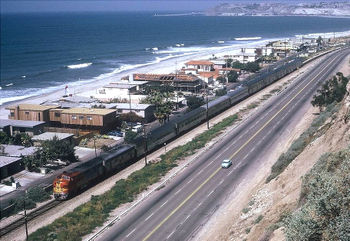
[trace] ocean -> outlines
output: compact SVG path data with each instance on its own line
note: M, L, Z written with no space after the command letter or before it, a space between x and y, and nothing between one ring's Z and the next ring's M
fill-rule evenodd
M279 38L294 37L299 34L344 32L350 30L350 18L298 17L230 17L196 16L155 16L150 12L137 13L131 12L109 12L107 13L57 13L1 14L1 74L0 105L4 103L50 92L62 88L66 85L78 85L82 82L96 81L103 77L115 75L124 71L136 69L141 66L156 64L170 58L176 58L187 55L195 54L208 49L214 50L223 46L234 45L240 46L244 41L235 41L236 37L260 37L264 40Z

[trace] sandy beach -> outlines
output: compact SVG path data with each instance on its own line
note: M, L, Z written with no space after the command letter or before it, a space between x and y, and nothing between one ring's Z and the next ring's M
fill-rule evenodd
M233 45L213 48L209 48L204 51L194 54L189 54L181 57L176 56L157 63L148 64L128 70L122 71L118 73L106 73L104 77L86 81L87 82L73 82L68 85L70 94L76 95L80 95L86 92L90 92L111 82L120 80L123 76L127 76L136 73L153 73L157 74L174 73L176 69L181 69L187 61L195 59L208 59L214 56L219 57L228 54L230 54L244 47L254 47L265 46L269 42L277 39L268 39L266 40L256 41ZM64 87L62 89L38 96L34 96L20 100L5 103L0 106L0 119L8 119L9 110L4 109L8 106L23 103L41 104L47 101L56 100L63 96L65 92Z

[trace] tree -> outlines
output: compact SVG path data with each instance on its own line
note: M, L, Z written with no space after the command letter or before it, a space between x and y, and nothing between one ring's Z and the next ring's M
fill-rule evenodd
M190 96L188 97L187 98L187 105L189 109L189 110L193 110L201 106L202 105L206 104L205 103L203 99L204 98L194 96Z
M226 59L226 67L231 67L231 65L233 61L233 59L229 58L230 59Z
M163 88L164 92L155 91L151 91L147 97L145 101L145 103L155 104L156 109L154 114L160 123L164 123L169 117L171 113L173 108L173 103L169 100L175 95L171 92L167 90L169 90L169 88Z
M124 141L131 144L136 142L135 141L135 140L137 136L137 133L130 130L128 130L125 134Z
M222 76L219 76L219 78L218 76L216 80L220 83L226 83L226 79Z
M227 94L227 91L224 89L218 89L220 90L216 90L215 93L216 96L222 96Z
M245 70L249 72L256 72L260 70L260 67L258 62L249 62L245 65L244 70Z
M236 62L232 62L231 65L232 68L243 69L244 69L245 65L244 64L239 62L240 61L234 61Z
M119 118L121 121L128 122L143 122L144 120L143 118L139 116L134 112L130 111L132 112L126 113L124 113L119 116Z
M227 74L228 82L236 82L238 78L238 75L236 71L231 71Z
M46 141L43 142L41 147L42 147L41 151L43 156L46 160L55 160L60 159L66 161L72 162L76 161L76 158L74 154L74 146L68 142L67 141L63 141L58 139L56 135L52 140Z

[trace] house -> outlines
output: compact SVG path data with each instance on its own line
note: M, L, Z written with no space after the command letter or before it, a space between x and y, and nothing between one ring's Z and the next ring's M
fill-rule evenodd
M15 145L0 145L0 167L1 179L5 178L16 173L20 171L24 168L21 162L23 156L33 155L37 149L36 147L26 147Z
M70 109L56 109L52 111L55 119L50 121L59 121L62 126L70 128L93 129L103 131L113 128L113 125L116 121L116 109L94 108L72 108Z
M173 87L176 91L187 92L197 93L202 87L202 80L197 76L189 74L138 74L134 74L133 77L134 81L148 81L149 86L154 86L169 85Z
M232 59L234 63L235 62L238 61L238 62L243 63L253 62L257 60L257 55L254 53L250 53L238 52L230 55L225 55L224 58L227 59Z
M44 127L46 126L45 122L41 121L26 121L20 120L4 119L0 119L0 130L4 130L7 134L11 136L18 133L26 133L31 136L45 132L44 131Z
M21 162L22 158L18 157L12 157L4 156L0 156L0 172L1 180L18 172L24 169L21 164Z
M198 74L201 79L206 83L209 84L213 83L214 79L214 76L217 74L213 71L209 72L199 72ZM215 79L216 81L216 78Z
M20 104L16 106L10 106L5 109L11 110L10 111L9 119L18 120L37 121L41 121L48 122L49 120L49 110L53 108L57 108L59 106L51 106L32 104Z
M196 69L198 73L199 72L206 72L213 71L214 69L214 63L210 61L202 60L193 60L185 63L185 67L188 69Z
M146 122L150 122L154 120L155 119L154 114L155 110L155 106L154 105L146 104L136 104L130 103L132 104L126 103L117 103L116 107L117 111L118 114L122 114L126 113L133 112L139 116L145 119Z

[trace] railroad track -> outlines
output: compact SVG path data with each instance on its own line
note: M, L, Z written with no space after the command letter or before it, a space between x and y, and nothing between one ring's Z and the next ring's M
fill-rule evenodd
M27 222L34 219L39 216L51 209L55 207L61 203L63 201L53 200L46 204L27 214ZM18 228L25 225L25 218L23 215L21 218L12 223L5 226L6 227L1 227L0 233L0 237L2 237L7 234Z

